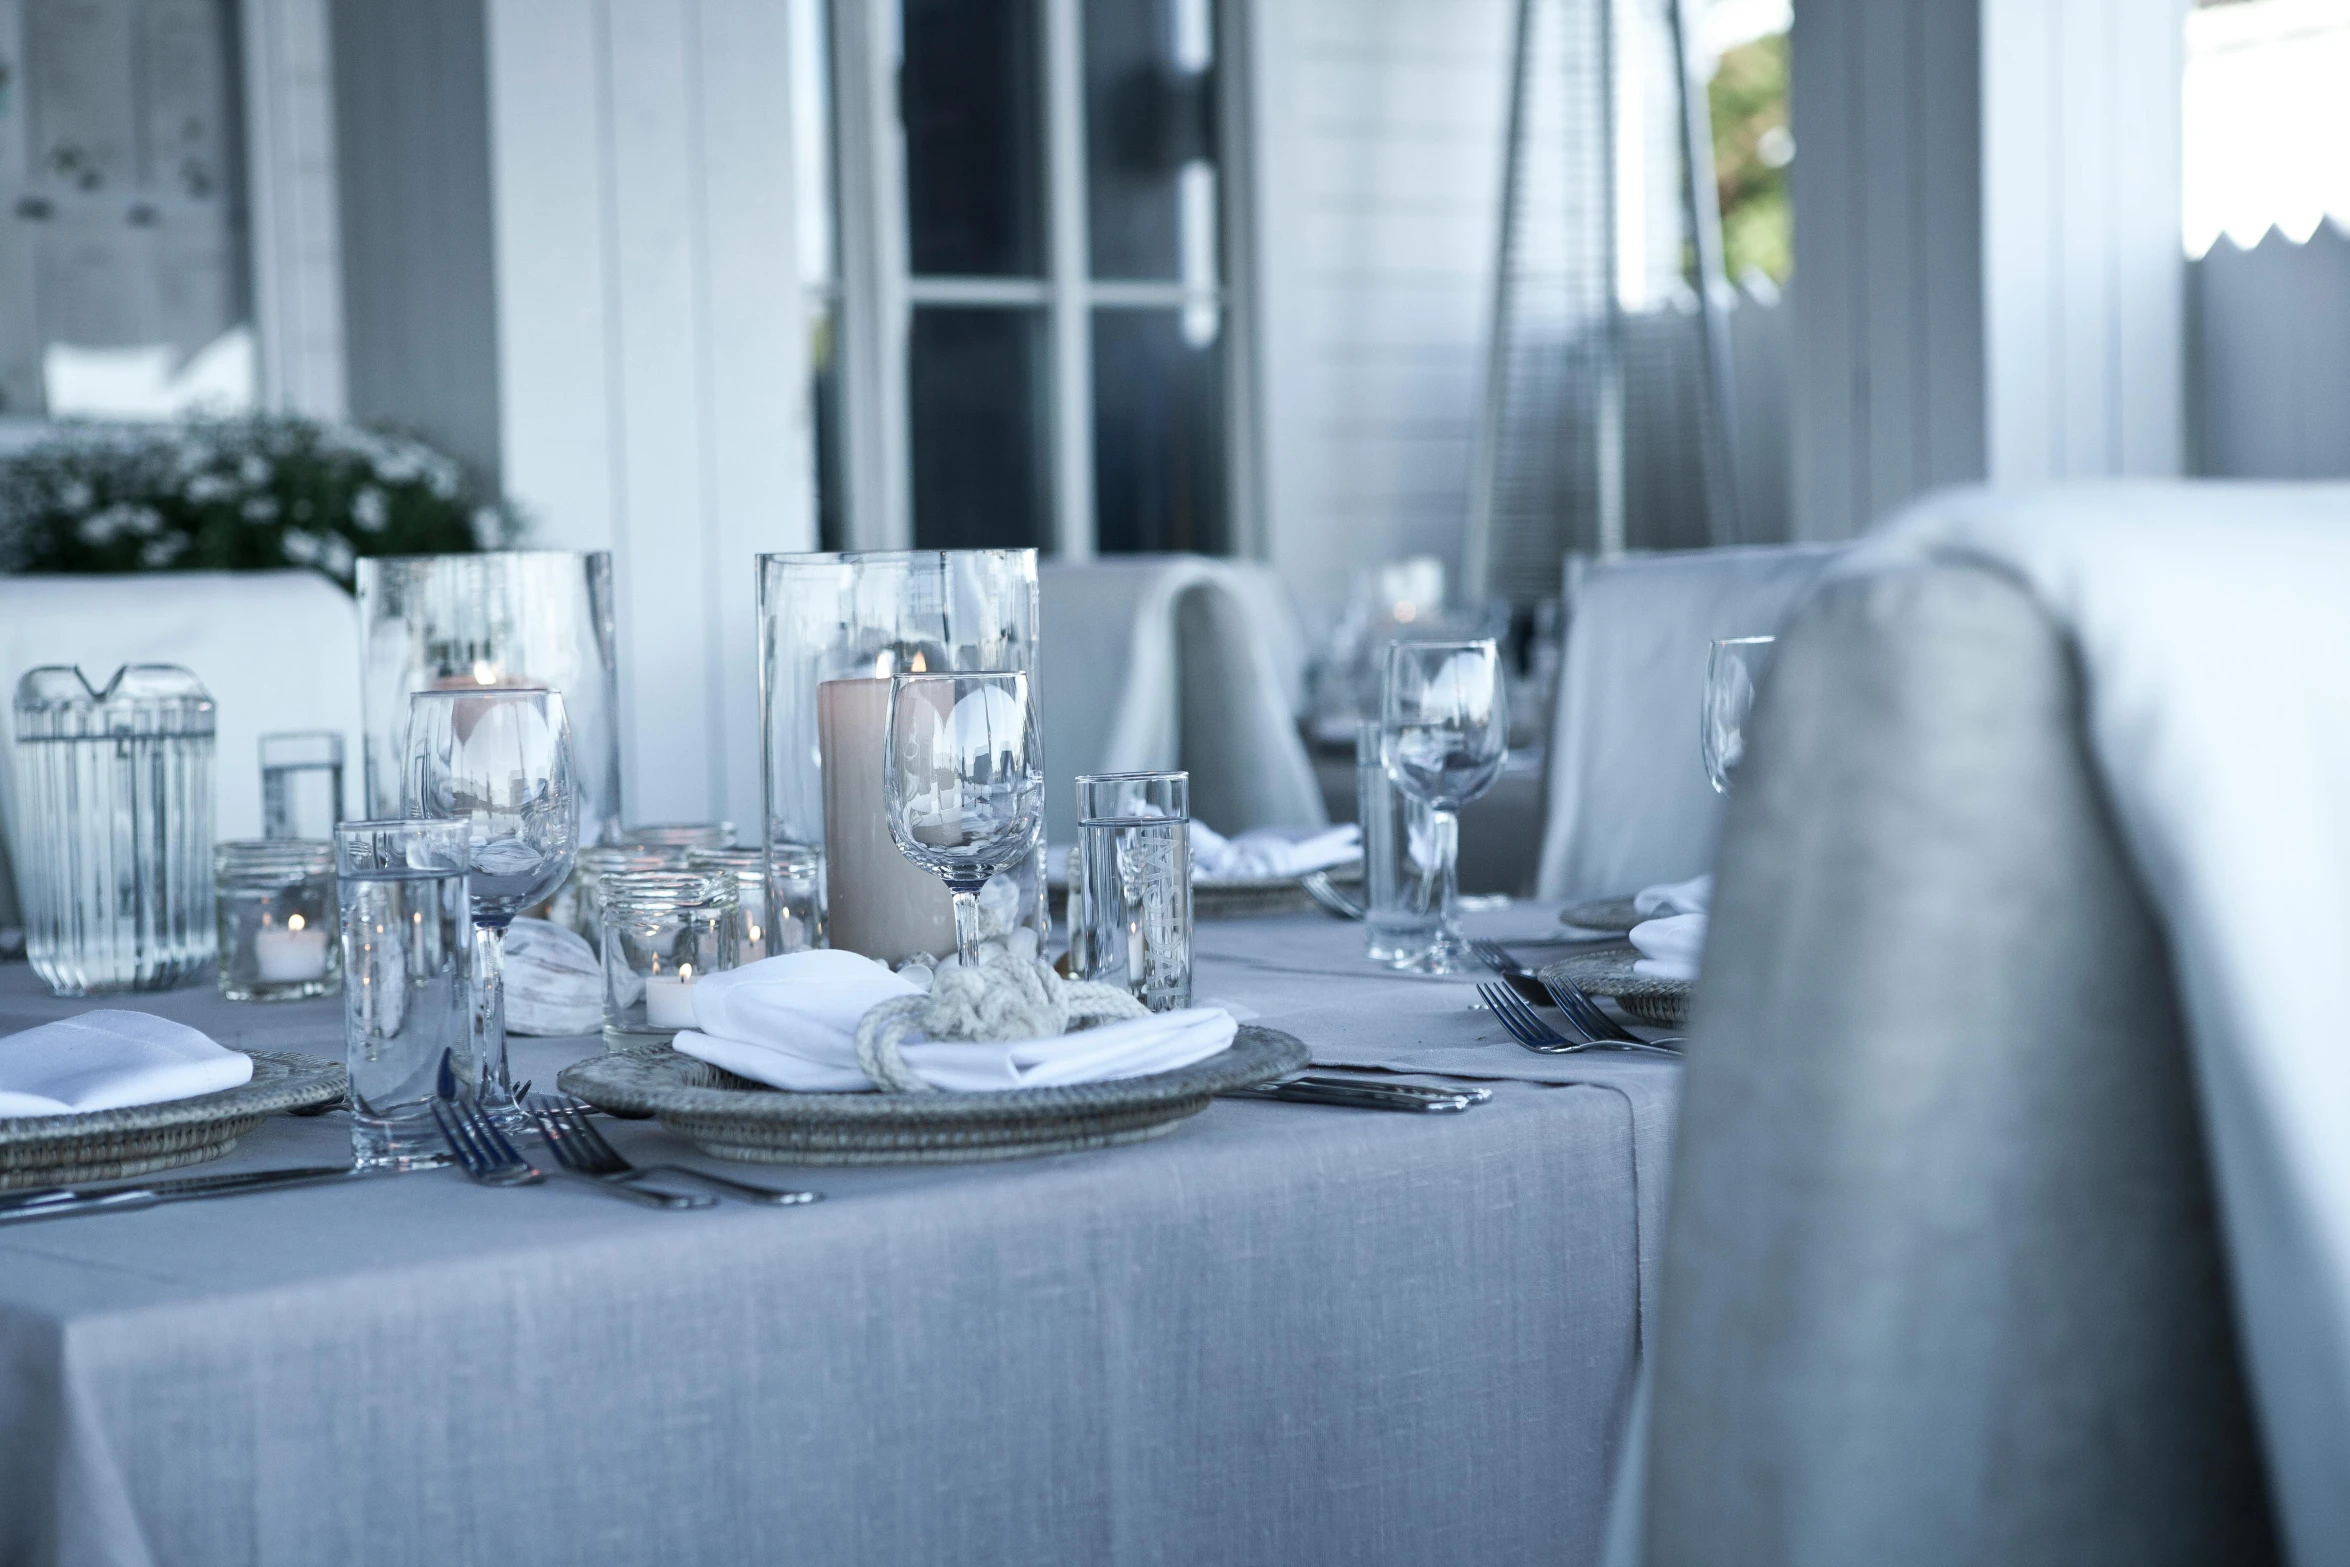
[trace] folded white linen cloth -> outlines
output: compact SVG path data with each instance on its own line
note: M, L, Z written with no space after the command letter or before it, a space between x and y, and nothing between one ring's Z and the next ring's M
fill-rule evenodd
M103 1008L0 1037L0 1118L50 1116L119 1108L182 1099L238 1087L252 1079L251 1057L220 1045L194 1028L149 1013Z
M1348 863L1360 857L1360 828L1351 823L1324 828L1257 828L1227 839L1194 819L1188 833L1195 877L1218 879L1265 879L1298 876Z
M1681 915L1703 915L1709 912L1713 888L1713 875L1709 872L1683 882L1659 884L1642 889L1632 900L1635 912L1645 917Z
M1628 938L1643 957L1634 964L1634 974L1661 979L1693 981L1697 975L1705 941L1708 917L1705 913L1686 913L1654 918L1632 927Z
M504 967L506 1020L508 1033L539 1038L595 1033L602 1025L603 978L599 956L585 939L567 927L532 918L516 918L508 928Z
M693 987L697 1029L680 1031L673 1040L675 1050L775 1087L802 1092L862 1092L875 1087L860 1064L854 1035L868 1010L885 1000L922 993L920 985L874 961L846 951L819 949L770 958L699 980ZM1221 1009L1195 1007L1043 1038L1008 1042L912 1041L900 1046L905 1063L937 1089L964 1092L1070 1085L1133 1077L1188 1066L1230 1046L1238 1025Z
M2087 734L2122 835L2164 926L2192 1044L2249 1377L2288 1556L2301 1567L2350 1563L2350 1199L2350 818L2350 590L2350 485L2143 482L2068 486L2032 492L1961 491L1922 500L1852 554L1850 569L1888 569L1923 557L1985 563L2019 578L2071 637L2082 665Z

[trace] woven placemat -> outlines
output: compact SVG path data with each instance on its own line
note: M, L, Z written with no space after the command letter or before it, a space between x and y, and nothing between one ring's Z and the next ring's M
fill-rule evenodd
M1624 934L1646 918L1635 910L1632 897L1591 900L1567 906L1560 911L1558 918L1562 924L1586 930Z
M342 1064L312 1055L249 1050L254 1074L246 1084L221 1092L152 1104L62 1116L0 1118L0 1189L74 1184L134 1176L222 1157L269 1113L333 1105L344 1097L348 1080Z
M1641 955L1627 943L1572 954L1542 968L1542 976L1566 978L1591 995L1611 999L1637 1020L1660 1027L1680 1027L1686 1025L1693 986L1691 981L1657 978L1632 972Z
M575 1064L557 1079L560 1089L620 1115L653 1116L708 1154L748 1162L795 1164L945 1163L1019 1158L1132 1143L1163 1134L1204 1107L1216 1092L1275 1079L1309 1064L1308 1047L1286 1033L1243 1024L1231 1047L1187 1068L1110 1082L985 1093L796 1093L777 1090L659 1045L638 1046Z

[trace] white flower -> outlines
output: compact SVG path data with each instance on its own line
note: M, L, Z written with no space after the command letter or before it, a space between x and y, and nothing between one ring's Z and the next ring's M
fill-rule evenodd
M496 549L500 543L503 530L503 520L498 510L491 506L482 506L475 511L471 520L471 529L478 549L486 551Z
M257 524L266 524L276 519L279 511L278 502L272 497L264 495L249 497L240 508L240 512L247 521Z
M438 500L447 501L455 499L460 489L460 471L455 463L436 454L426 454L425 479L428 489Z
M347 540L335 535L330 535L326 538L324 550L324 566L327 571L338 578L348 579L352 574L355 562L355 552Z
M162 519L151 508L118 502L90 515L77 526L76 533L82 541L93 546L103 546L126 534L135 537L151 537L161 531Z
M288 529L281 538L281 550L288 559L303 565L316 565L325 553L325 543L316 535L301 529Z
M257 454L248 454L239 463L239 476L248 487L259 487L270 482L273 470L267 459Z
M70 479L61 486L58 493L59 504L66 510L78 512L86 509L93 503L94 495L87 483L78 479Z
M203 473L189 480L183 489L183 494L188 501L195 504L207 504L224 499L234 493L234 486L228 481L215 474Z
M395 448L376 458L372 465L375 477L384 484L400 484L413 481L420 476L422 465L412 451Z
M168 566L183 553L188 541L182 536L173 535L155 539L143 546L140 553L141 563L152 570Z
M380 531L388 523L388 505L386 496L381 490L370 486L359 491L352 502L351 513L354 524L363 530L371 532Z

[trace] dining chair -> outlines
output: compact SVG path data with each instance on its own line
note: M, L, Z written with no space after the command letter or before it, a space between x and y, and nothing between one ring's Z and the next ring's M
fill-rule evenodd
M79 665L91 681L103 683L124 662L167 662L193 670L216 701L215 838L259 838L263 824L257 741L266 732L333 729L345 735L347 815L358 812L361 715L358 616L351 596L315 571L0 576L0 700L12 700L16 683L30 668L51 664ZM0 821L6 820L13 770L13 725L0 721ZM12 893L0 885L0 925L11 925Z
M1836 546L1786 545L1641 555L1588 569L1569 584L1567 643L1558 683L1547 769L1545 822L1535 889L1541 897L1573 901L1627 895L1657 883L1684 880L1705 870L1712 860L1721 810L1699 756L1699 715L1710 643L1713 639L1770 633L1837 554Z
M1191 814L1226 835L1265 826L1320 826L1328 820L1277 652L1284 636L1270 585L1205 556L1137 556L1040 566L1040 690L1048 778L1047 833L1053 843L1075 841L1074 778L1083 773L1184 768L1191 772Z
M1985 569L1943 563L1840 578L1811 596L1783 635L1727 812L1710 943L1694 1007L1650 1373L1639 1557L1651 1566L2260 1562L2277 1557L2272 1514L2242 1367L2182 1019L2161 926L2124 852L2089 756L2079 675L2065 639L2016 582Z

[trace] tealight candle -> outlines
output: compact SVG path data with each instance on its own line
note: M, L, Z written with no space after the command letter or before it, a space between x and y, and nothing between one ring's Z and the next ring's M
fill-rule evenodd
M689 1029L696 1026L693 1004L693 976L692 964L680 964L679 972L673 976L652 975L646 978L645 1004L647 1024L656 1029Z
M326 930L306 928L303 914L290 914L283 929L271 927L265 914L262 926L255 934L254 949L258 978L264 983L277 984L310 982L324 978L328 966Z

